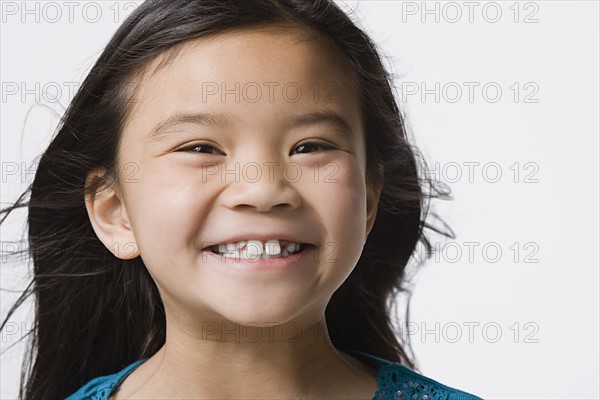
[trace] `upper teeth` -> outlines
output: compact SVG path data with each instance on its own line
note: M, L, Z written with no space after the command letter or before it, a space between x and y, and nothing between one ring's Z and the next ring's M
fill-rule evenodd
M267 240L263 245L263 241L255 240L242 241L220 244L212 248L220 253L237 253L244 248L245 254L250 257L255 257L263 254L270 255L277 255L281 253L284 255L299 251L300 247L300 243L286 242L275 239L271 240Z

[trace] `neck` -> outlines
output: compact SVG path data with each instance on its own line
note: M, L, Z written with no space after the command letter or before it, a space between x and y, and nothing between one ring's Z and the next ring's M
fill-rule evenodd
M330 341L324 318L314 323L303 322L298 320L284 324L264 327L238 325L231 322L202 323L199 330L167 323L167 332L165 344L154 356L142 365L148 378L145 382L139 381L141 389L134 393L136 397L150 394L163 398L291 398L346 398L361 391L372 395L377 388L375 380L376 371L336 349Z

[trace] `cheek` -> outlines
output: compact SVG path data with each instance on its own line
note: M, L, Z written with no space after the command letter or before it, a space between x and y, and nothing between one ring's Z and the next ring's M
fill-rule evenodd
M190 246L194 246L198 225L205 217L204 213L208 209L206 195L192 175L174 174L164 164L159 167L148 163L138 173L137 182L125 183L125 189L128 200L128 212L133 230L143 259L150 264L163 265L176 254Z
M325 246L323 253L324 258L335 259L342 261L350 267L354 266L361 254L364 240L366 221L366 189L363 175L359 165L354 159L350 159L337 163L338 167L334 174L332 167L323 176L329 175L328 179L321 178L321 182L314 184L312 188L313 203L318 210L327 235Z

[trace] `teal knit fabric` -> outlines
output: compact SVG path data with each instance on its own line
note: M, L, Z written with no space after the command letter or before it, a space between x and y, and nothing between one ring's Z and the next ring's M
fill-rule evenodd
M430 378L424 376L399 363L393 362L364 353L350 350L342 350L342 351L375 367L378 369L377 377L378 385L378 389L371 400L484 400L479 397L468 393L442 384Z

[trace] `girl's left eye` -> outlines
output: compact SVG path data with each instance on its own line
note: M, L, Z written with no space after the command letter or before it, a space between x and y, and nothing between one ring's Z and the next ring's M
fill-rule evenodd
M299 154L307 153L313 151L318 151L319 148L323 150L329 150L334 149L334 147L330 145L324 143L318 142L306 142L295 147L295 150L299 150Z
M207 144L194 144L180 149L177 151L182 151L186 152L189 151L197 153L203 153L214 154L219 155L220 153L221 152L214 147Z

